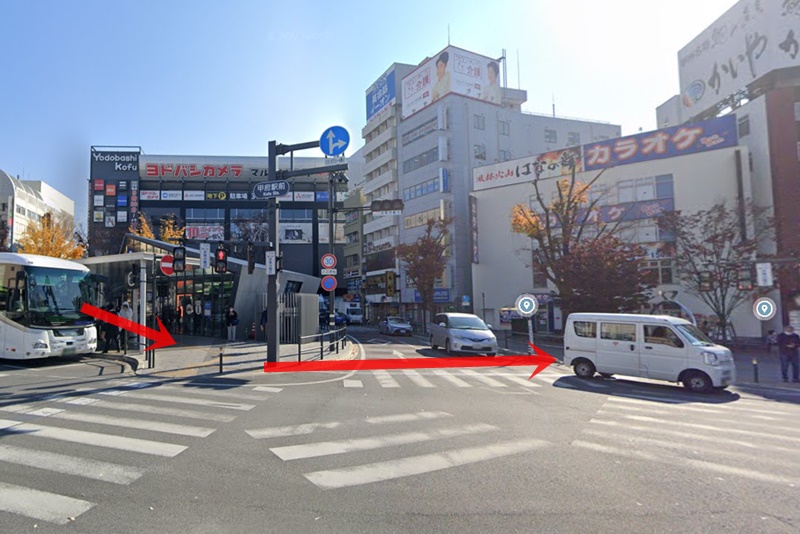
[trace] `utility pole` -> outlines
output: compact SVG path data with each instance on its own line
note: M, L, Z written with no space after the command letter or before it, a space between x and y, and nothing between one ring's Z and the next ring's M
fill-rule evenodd
M277 289L277 268L274 274L269 274L267 278L267 322L265 326L267 335L267 362L278 362L279 333L277 308L278 304ZM278 233L278 220L275 200L269 199L268 204L268 240L274 248L277 257ZM268 180L271 182L276 180L277 170L277 141L270 141L268 147Z
M329 252L332 256L334 253L334 238L335 208L335 190L334 173L329 173L329 188L328 209L329 229L328 227L329 241ZM329 332L332 332L335 328L335 289L330 291L329 292Z

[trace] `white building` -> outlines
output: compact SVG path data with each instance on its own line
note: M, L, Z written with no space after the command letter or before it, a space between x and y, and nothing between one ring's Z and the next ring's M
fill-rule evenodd
M8 230L8 235L2 247L9 246L9 250L14 250L30 224L38 222L45 213L50 213L56 216L66 216L69 220L74 222L75 202L69 198L42 181L28 181L15 178L0 170L0 219Z
M584 146L573 150L580 160L576 180L585 183L595 179L601 168L606 170L591 189L590 200L600 196L601 222L626 221L621 239L643 245L648 251L648 267L658 273L660 284L655 290L677 291L676 300L698 315L710 315L711 311L699 298L688 293L680 284L675 271L674 244L669 236L661 236L655 218L665 211L678 210L689 212L706 209L722 201L733 207L741 192L745 198L751 198L754 190L753 179L748 164L748 149L737 145L735 117L731 116L681 128L666 129ZM476 313L497 327L509 327L507 314L500 318L502 308L513 308L516 298L523 293L533 293L539 298L543 316L538 326L550 325L555 331L561 328L560 310L551 305L553 288L544 277L531 270L531 239L511 231L511 208L518 204L525 204L540 212L532 182L537 176L522 174L542 162L538 185L545 202L555 195L557 180L570 176L567 169L557 166L551 170L550 164L561 159L562 154L547 154L473 169L473 184L476 212L473 230L473 252L477 260L472 269ZM742 337L761 337L762 325L753 315L751 307L745 304L738 308L732 318L736 335ZM660 155L658 149L643 153L660 139L664 141L664 150ZM711 138L719 142L709 148Z

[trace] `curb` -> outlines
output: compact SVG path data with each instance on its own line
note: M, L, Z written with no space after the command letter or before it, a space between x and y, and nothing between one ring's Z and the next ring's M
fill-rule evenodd
M743 383L736 383L731 386L742 389L757 390L773 390L777 391L790 392L797 395L800 395L800 388L796 387L790 387L750 382Z
M124 355L110 354L109 353L98 356L97 353L93 353L85 358L90 359L108 359L112 360L121 361L128 365L135 374L140 364L139 360L133 357Z

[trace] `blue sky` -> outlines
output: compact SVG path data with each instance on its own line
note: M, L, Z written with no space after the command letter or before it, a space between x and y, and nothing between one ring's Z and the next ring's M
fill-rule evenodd
M262 156L269 140L293 144L317 139L325 128L336 123L349 129L352 139L348 155L364 144L359 135L365 121L365 90L394 62L416 64L447 46L449 26L450 44L496 58L507 49L509 86L528 90L527 111L551 113L554 96L557 114L621 124L623 135L655 129L655 107L678 92L677 52L736 2L732 0L539 0L366 2L362 1L193 1L1 0L0 9L4 43L0 52L0 169L28 180L42 180L76 200L76 220L85 222L90 145L140 146L148 154ZM322 155L312 151L300 155Z

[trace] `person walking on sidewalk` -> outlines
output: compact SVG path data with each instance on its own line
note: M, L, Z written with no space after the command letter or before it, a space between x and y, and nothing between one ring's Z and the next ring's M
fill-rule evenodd
M783 381L788 383L788 370L790 363L792 368L792 381L796 383L800 383L800 361L798 355L798 349L800 346L800 336L794 332L794 328L790 325L786 325L782 333L778 335L777 342L780 353L781 370Z
M233 306L230 306L229 311L227 316L228 334L228 342L235 341L236 327L239 323L238 315Z

